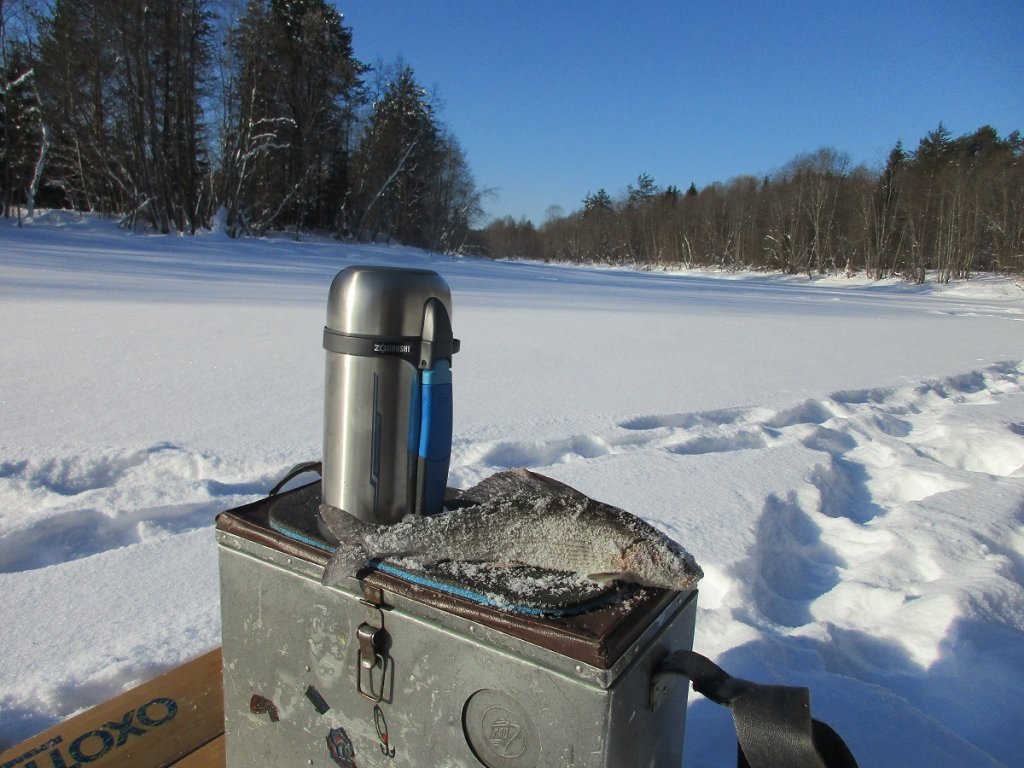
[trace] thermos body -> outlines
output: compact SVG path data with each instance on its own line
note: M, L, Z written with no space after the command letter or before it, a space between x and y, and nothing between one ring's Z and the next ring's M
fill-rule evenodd
M451 333L451 299L448 285L437 273L427 270L356 266L340 271L331 284L324 337L326 360L322 479L323 502L374 524L393 524L409 513L437 513L443 503L450 454L452 421L451 358L459 345Z

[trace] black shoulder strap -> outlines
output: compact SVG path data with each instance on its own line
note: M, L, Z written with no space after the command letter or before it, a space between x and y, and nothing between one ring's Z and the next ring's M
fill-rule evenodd
M651 686L656 686L660 677L667 674L680 674L690 679L695 690L711 700L732 710L737 734L739 768L857 768L857 764L845 743L831 727L811 718L809 689L797 687L764 685L731 676L707 658L691 651L678 651L668 655L661 663L655 673Z

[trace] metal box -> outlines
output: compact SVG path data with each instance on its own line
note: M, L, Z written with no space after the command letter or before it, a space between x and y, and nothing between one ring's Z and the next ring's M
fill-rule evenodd
M227 768L260 766L394 766L519 768L579 766L610 768L681 765L687 686L683 680L652 697L651 678L656 665L669 652L692 647L697 594L640 589L625 599L576 616L524 616L484 605L377 571L336 588L319 583L328 553L275 531L269 522L277 504L314 512L320 502L319 482L221 514L217 523L221 585Z

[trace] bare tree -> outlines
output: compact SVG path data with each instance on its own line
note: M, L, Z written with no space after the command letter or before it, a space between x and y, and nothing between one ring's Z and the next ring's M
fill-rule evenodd
M750 176L708 185L698 192L694 185L681 197L673 186L655 195L651 176L641 176L620 202L588 194L580 211L544 224L541 254L545 258L575 258L579 252L586 258L610 259L620 252L639 264L676 263L734 268L763 268L806 274L866 272L875 279L895 275L923 282L929 270L937 270L938 280L967 279L976 268L1024 269L1024 141L1018 131L1003 140L989 125L955 139L941 125L922 139L916 151L908 154L898 142L883 169L851 168L848 156L829 147L800 155L759 182ZM574 231L580 250L567 249L565 232Z

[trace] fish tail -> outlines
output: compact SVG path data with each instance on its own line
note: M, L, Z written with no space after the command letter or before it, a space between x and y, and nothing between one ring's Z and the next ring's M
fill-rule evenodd
M349 548L339 545L328 561L325 568L321 583L326 586L337 586L350 576L355 576L366 564L370 557L365 548L360 545L354 548Z
M370 557L365 542L365 536L369 525L342 510L323 503L319 509L321 518L338 543L326 566L322 579L323 584L329 586L338 585L348 577L356 575L366 564Z

